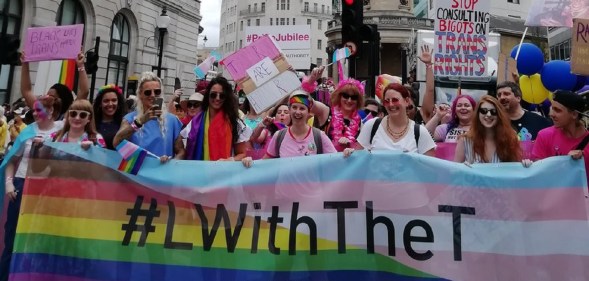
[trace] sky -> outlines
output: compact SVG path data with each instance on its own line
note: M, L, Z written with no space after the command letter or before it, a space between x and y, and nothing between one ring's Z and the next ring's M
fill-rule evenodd
M220 20L221 12L220 14L221 4L222 0L202 0L201 4L200 13L202 16L201 25L204 29L203 33L201 33L199 39L198 44L199 48L203 46L203 35L206 35L207 38L206 47L214 47L218 46L219 42L219 34Z

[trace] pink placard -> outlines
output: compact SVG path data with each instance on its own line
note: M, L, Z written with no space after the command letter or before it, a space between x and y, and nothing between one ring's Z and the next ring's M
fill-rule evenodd
M82 41L84 30L84 24L78 24L76 25L44 27L36 27L28 28L27 31L26 41L24 43L25 61L42 61L66 59L75 59L81 50Z
M236 82L247 76L246 70L262 60L266 57L273 59L280 56L280 51L273 40L267 34L251 44L239 50L223 59L220 64L225 66L225 67L231 76Z

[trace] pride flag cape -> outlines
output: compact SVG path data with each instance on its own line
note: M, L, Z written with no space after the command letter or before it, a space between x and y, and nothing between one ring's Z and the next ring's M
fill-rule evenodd
M589 246L589 228L585 193L587 186L583 163L563 156L540 161L527 170L518 163L477 165L472 167L415 154L375 151L354 153L348 160L337 154L257 161L250 170L235 162L171 161L163 165L149 156L136 176L117 171L118 152L95 148L84 151L74 144L50 143L45 146L59 151L55 156L31 161L49 168L49 174L30 174L25 186L11 268L11 281L62 280L230 280L483 280L589 280Z

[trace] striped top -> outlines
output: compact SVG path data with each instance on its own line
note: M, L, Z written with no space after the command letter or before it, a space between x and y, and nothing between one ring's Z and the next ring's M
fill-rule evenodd
M467 163L472 164L481 163L485 163L481 157L477 154L475 154L473 146L473 143L471 139L467 137L464 137L465 160ZM490 163L500 163L501 161L496 152L495 152L489 162Z

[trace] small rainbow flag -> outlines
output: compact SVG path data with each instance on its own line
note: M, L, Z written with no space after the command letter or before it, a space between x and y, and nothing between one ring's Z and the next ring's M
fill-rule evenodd
M76 61L74 60L63 60L61 65L59 83L68 86L69 90L74 88L75 77L76 73Z
M148 152L135 144L124 139L116 148L118 152L123 158L117 170L136 175L143 164L143 162L148 154Z

